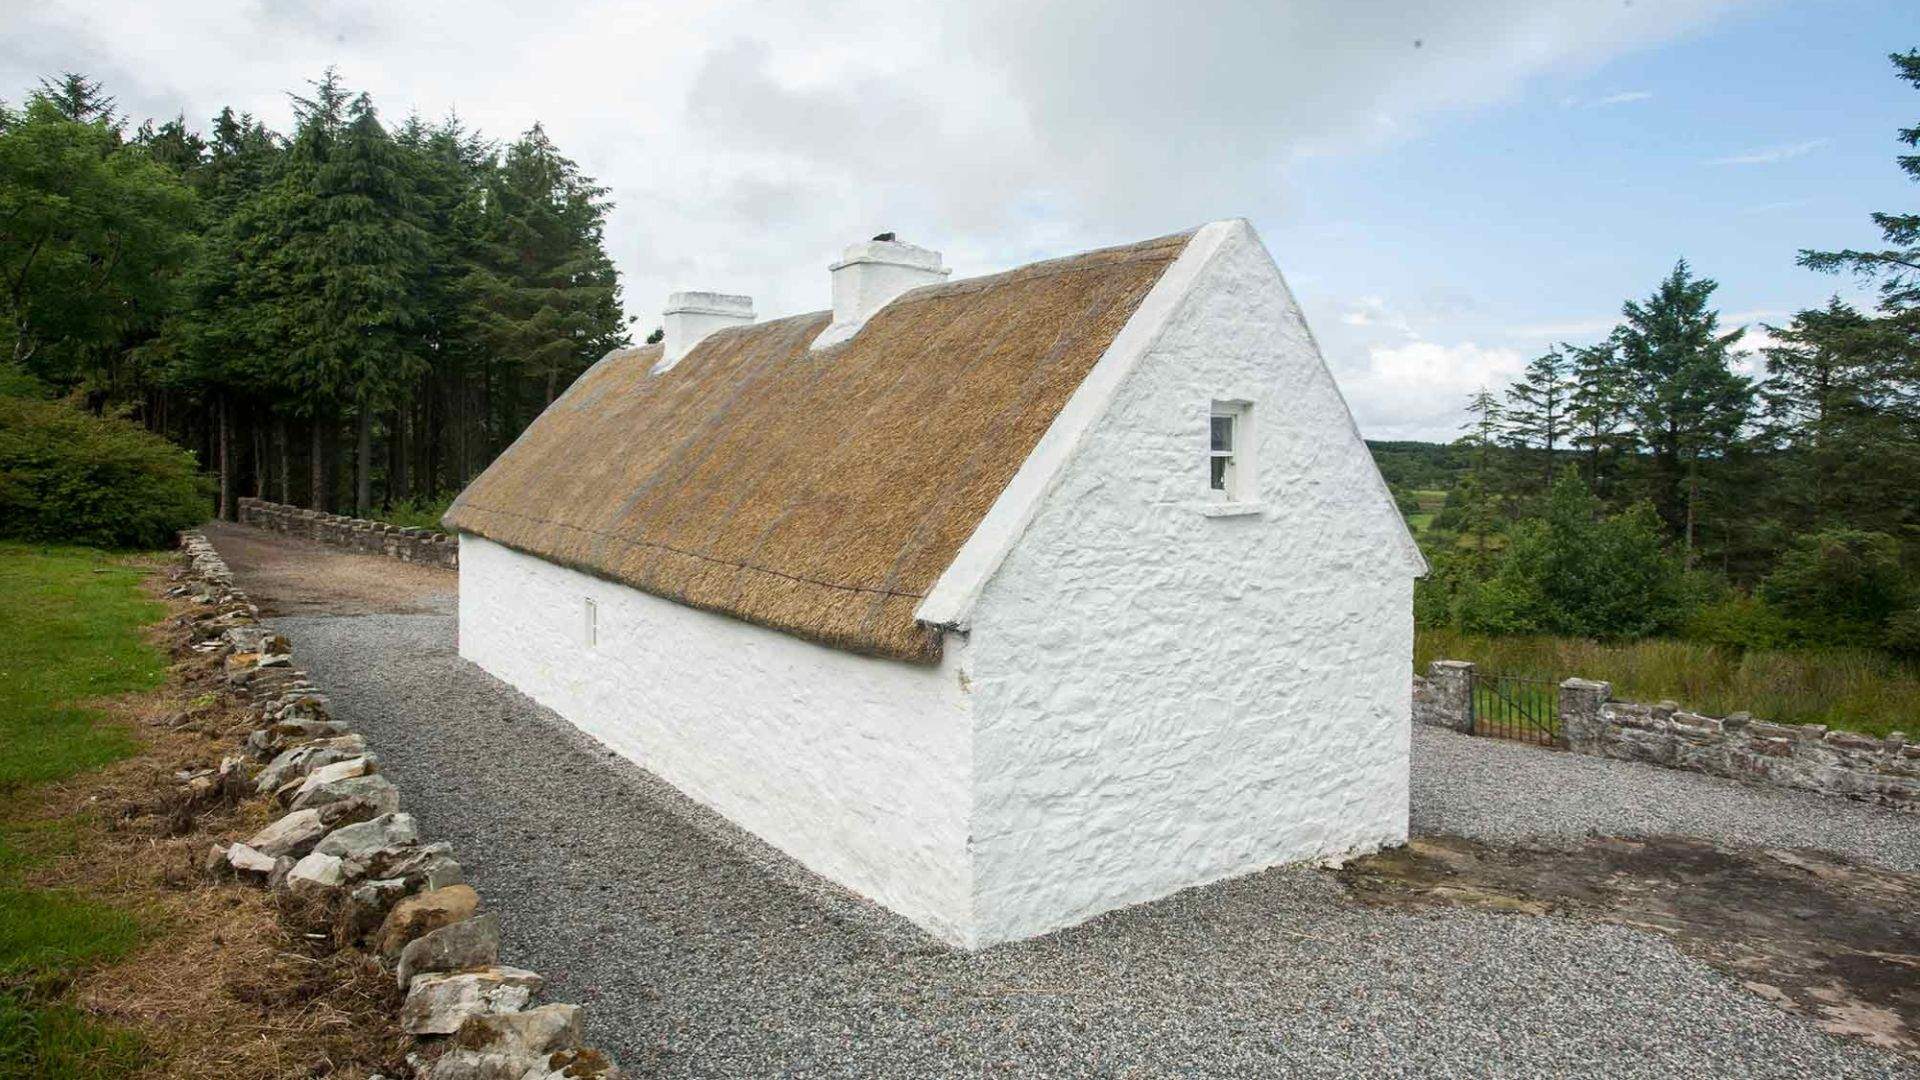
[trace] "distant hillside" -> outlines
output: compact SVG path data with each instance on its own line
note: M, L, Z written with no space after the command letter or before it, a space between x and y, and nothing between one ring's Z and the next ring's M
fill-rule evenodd
M1368 440L1367 444L1383 476L1393 489L1410 491L1423 490L1447 491L1453 488L1468 465L1466 451L1454 445L1415 441L1384 441Z

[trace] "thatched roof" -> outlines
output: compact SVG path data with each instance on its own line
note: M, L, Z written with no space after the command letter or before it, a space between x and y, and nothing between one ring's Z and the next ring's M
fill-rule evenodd
M823 312L718 331L668 371L653 375L659 345L615 351L588 371L456 500L445 521L452 528L670 599L850 650L928 662L939 657L939 633L914 621L915 609L1134 310L1189 240L1182 234L911 291L880 310L849 342L815 353L808 346L831 319Z

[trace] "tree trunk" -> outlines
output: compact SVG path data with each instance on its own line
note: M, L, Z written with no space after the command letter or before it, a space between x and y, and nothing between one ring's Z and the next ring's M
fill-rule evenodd
M325 463L326 463L326 424L318 413L311 418L311 487L309 503L311 509L323 512L327 510Z
M403 503L410 497L409 482L409 471L411 447L409 425L409 408L403 404L393 410L389 435L390 461L387 495L389 505L398 502Z
M227 396L223 391L216 397L217 427L217 455L219 476L217 517L224 521L233 520L232 491L232 446L230 412Z
M371 508L371 451L372 409L363 403L358 409L356 441L356 479L354 501L355 517L366 518Z
M252 496L257 499L267 499L269 476L269 456L267 452L267 432L265 426L261 423L257 407L250 417L249 423L252 434L253 474Z
M278 460L279 503L291 505L291 473L289 440L286 422L284 415L275 413L273 439L276 448Z
M1698 494L1698 464L1697 456L1689 461L1687 476L1688 486L1685 510L1685 564L1690 570L1695 564L1695 554L1696 505Z

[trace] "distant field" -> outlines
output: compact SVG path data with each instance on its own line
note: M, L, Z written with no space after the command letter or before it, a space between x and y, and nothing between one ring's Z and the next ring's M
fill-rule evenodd
M1412 492L1420 509L1408 518L1411 529L1417 534L1424 533L1443 507L1446 495L1446 491L1430 489L1418 489Z
M1816 723L1878 735L1900 730L1920 736L1920 667L1865 650L1833 649L1746 652L1709 644L1664 640L1609 644L1577 638L1535 637L1489 638L1447 630L1422 629L1416 632L1415 663L1419 672L1433 659L1469 660L1486 672L1558 680L1575 676L1611 682L1616 698L1640 701L1674 700L1689 709L1716 716L1743 710L1762 720L1787 723Z

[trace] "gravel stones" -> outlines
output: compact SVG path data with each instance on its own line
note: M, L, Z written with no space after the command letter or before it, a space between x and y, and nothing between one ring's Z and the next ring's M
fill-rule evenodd
M415 975L430 972L440 972L496 965L499 958L500 929L498 915L487 913L435 929L408 943L402 950L396 965L396 975L399 988L406 989Z
M1044 937L966 955L936 944L902 920L829 886L456 656L454 619L435 615L280 620L337 713L366 733L426 834L453 841L478 888L509 930L503 959L544 973L550 995L591 995L587 1034L642 1076L1303 1076L1918 1077L1913 1063L1820 1033L1644 931L1563 918L1446 911L1399 913L1357 904L1330 873L1288 866L1187 891ZM1895 864L1906 843L1892 812L1810 795L1821 813L1788 808L1732 782L1416 728L1412 763L1415 830L1456 831L1459 822L1553 837L1634 824L1669 831L1712 829L1755 844L1821 845L1818 822L1833 823L1832 841ZM1640 786L1613 769L1662 774L1672 786ZM1561 763L1607 771L1593 780ZM1524 763L1487 769L1488 757Z

